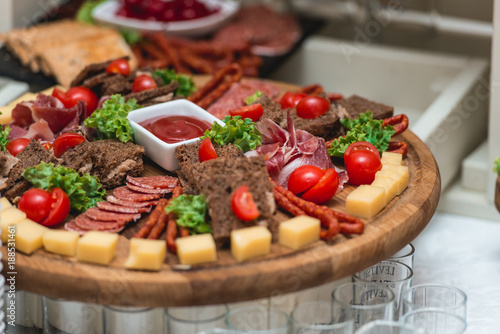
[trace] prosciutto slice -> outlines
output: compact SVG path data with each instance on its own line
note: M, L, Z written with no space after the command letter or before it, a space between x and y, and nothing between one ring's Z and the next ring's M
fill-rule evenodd
M343 170L336 168L333 164L328 154L323 138L316 137L305 131L301 130L295 130L292 119L288 113L287 122L287 130L282 128L270 119L263 119L256 123L256 127L262 135L262 145L253 151L247 152L247 156L263 155L266 162L268 172L271 178L283 187L287 188L288 180L292 172L297 168L303 165L313 165L322 169L335 168L339 176L339 187L337 192L343 188L343 184L347 181L347 173Z

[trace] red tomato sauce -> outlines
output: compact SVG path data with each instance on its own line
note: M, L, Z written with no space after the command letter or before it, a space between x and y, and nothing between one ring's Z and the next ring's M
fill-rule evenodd
M190 116L158 116L139 123L142 126L163 141L170 144L176 143L190 139L196 138L202 136L206 130L211 128L211 124L198 118Z

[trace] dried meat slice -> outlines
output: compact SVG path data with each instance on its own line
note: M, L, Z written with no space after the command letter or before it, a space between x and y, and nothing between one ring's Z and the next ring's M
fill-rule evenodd
M97 207L102 210L120 213L127 213L131 214L136 213L147 213L151 211L151 207L131 207L114 204L107 201L102 201L97 203Z
M74 222L78 228L84 230L107 231L116 231L119 229L123 229L127 223L126 221L113 222L97 220L91 218L84 213L75 218Z
M146 201L134 201L126 200L110 195L111 196L107 196L107 201L114 204L126 207L136 208L140 208L149 207L156 205L158 202L158 200Z
M129 188L126 186L120 186L122 187L115 188L113 191L114 196L116 197L127 201L140 202L156 200L164 196L162 195L164 194L147 194L139 192L134 191Z
M178 178L170 176L155 176L137 177L133 177L127 174L127 182L131 184L145 188L154 189L158 189L173 188L179 185L179 181Z
M92 230L87 229L83 229L78 226L75 221L75 220L69 222L64 225L64 229L68 231L72 231L77 232L82 236ZM120 233L125 227L126 226L122 226L117 228L105 230L100 230L102 231L112 233Z
M126 186L130 189L137 192L147 194L162 194L171 193L173 188L153 189L135 185L130 183L127 183Z
M141 213L120 213L102 210L96 207L93 207L88 209L85 213L88 217L94 220L100 221L113 222L124 222L124 223L137 220L141 217Z

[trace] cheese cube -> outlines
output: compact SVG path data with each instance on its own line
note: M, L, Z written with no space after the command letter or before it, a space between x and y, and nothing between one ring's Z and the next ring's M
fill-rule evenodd
M270 252L271 242L272 236L270 231L265 226L254 226L231 231L231 250L232 254L236 260L241 261L254 257L269 254Z
M60 230L49 230L44 234L43 239L43 245L46 251L62 255L69 256L74 256L76 253L77 244L79 239L79 232Z
M125 267L129 269L153 270L157 271L160 270L166 255L166 245L164 240L153 240L136 238L132 238L130 241L130 251L129 256L125 263Z
M346 201L346 212L352 215L363 218L370 218L376 215L385 205L385 192L383 188L377 187L370 185L360 185L347 196Z
M393 163L391 164L401 165L402 163L402 155L401 153L387 152L383 152L381 158L381 159L382 164Z
M307 216L298 216L281 223L279 227L279 243L284 246L294 249L299 249L320 239L320 220Z
M385 202L386 204L390 202L398 193L399 190L398 185L397 179L388 177L381 175L377 175L371 185L374 186L382 188L385 190Z
M20 251L26 254L30 254L43 246L43 235L50 229L33 221L29 219L25 219L17 224L15 227L16 228L15 235L15 248Z
M400 166L391 164L383 165L382 169L374 175L380 175L394 178L396 181L398 190L397 195L401 194L408 185L409 183L409 170L407 166Z
M12 205L5 197L1 197L0 200L0 211L2 211L12 207Z
M217 260L216 247L212 234L198 234L176 239L177 253L181 264L192 265L207 262L212 262Z
M79 261L101 264L105 265L110 263L114 257L119 237L117 233L112 233L97 231L90 231L78 240L76 256Z
M8 234L9 234L8 227L14 225L27 218L26 214L20 210L14 207L10 207L5 210L0 211L0 222L1 234L1 238L4 243L9 239Z

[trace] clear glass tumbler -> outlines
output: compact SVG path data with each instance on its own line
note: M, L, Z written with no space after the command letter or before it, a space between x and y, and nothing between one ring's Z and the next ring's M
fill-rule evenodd
M318 301L309 301L298 304L291 313L292 327L292 334L301 334L305 333L310 334L350 334L354 332L354 313L348 305L334 307L332 300L320 300Z
M228 312L228 306L224 304L224 305L203 306L185 307L174 307L165 309L166 325L168 334L194 334L203 331L219 328L224 328L225 326L224 320Z
M226 322L227 328L235 330L242 333L265 334L289 334L290 328L291 328L289 316L283 311L277 308L258 305L237 308L229 312L226 318Z
M164 333L163 309L161 308L135 307L127 306L104 306L103 311L104 333L107 334L124 334L128 333L133 334L155 334Z
M429 308L422 308L403 314L401 321L426 330L427 334L463 334L466 329L466 321L462 316L439 309Z

